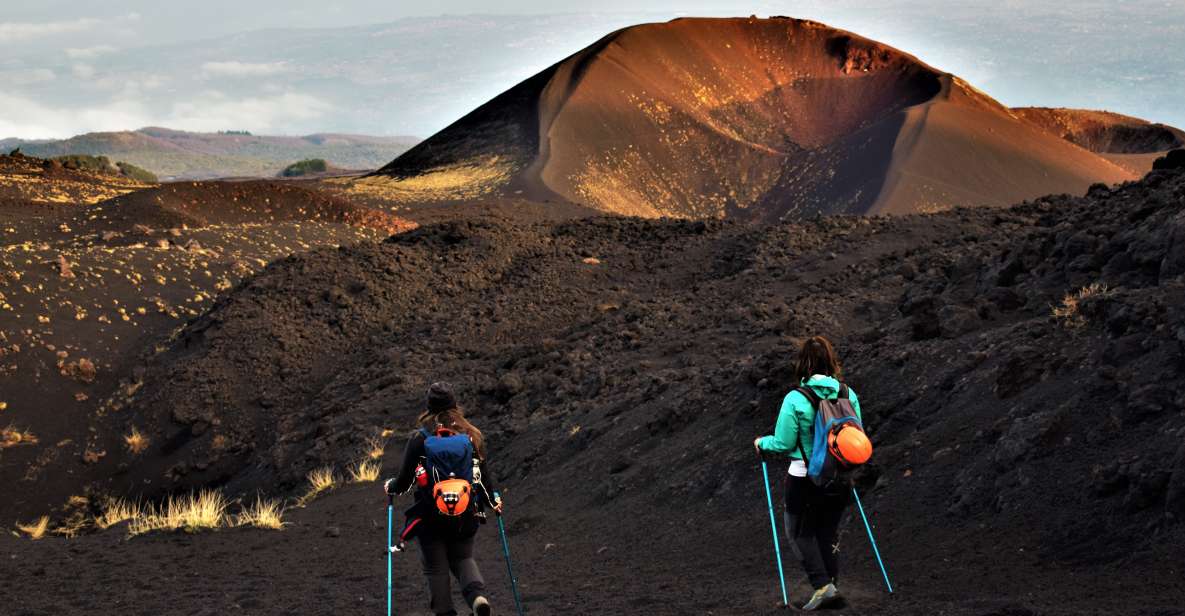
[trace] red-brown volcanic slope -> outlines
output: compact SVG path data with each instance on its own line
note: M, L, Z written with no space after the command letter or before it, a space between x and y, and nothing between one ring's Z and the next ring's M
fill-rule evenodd
M358 192L404 192L421 199L510 191L540 198L557 197L613 212L648 216L729 217L764 220L824 213L901 213L966 205L1001 205L1050 193L1083 191L1092 183L1134 179L1134 174L1017 118L1009 110L952 75L942 73L893 48L818 23L788 19L683 19L622 29L500 95L367 178L355 182Z
M1178 128L1106 111L1057 108L1033 108L1014 108L1013 112L1046 131L1098 154L1104 158L1133 172L1142 175L1151 170L1153 162L1168 151L1185 145L1185 132Z

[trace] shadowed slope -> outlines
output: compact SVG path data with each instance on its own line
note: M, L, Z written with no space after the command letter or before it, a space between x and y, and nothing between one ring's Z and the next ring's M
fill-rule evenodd
M1008 109L959 80L888 46L816 23L794 19L682 19L620 30L500 95L354 186L359 192L399 192L408 200L448 200L503 191L519 191L535 198L559 197L610 212L648 216L721 217L764 220L824 213L899 213L951 206L958 203L1000 205L1052 192L1081 192L1091 183L1132 179L1133 174L1015 117Z

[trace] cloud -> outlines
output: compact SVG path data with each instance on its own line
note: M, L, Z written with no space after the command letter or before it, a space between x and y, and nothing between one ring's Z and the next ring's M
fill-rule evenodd
M287 68L284 62L262 63L252 63L236 61L224 61L222 62L207 62L202 65L202 73L209 77L215 76L236 77L246 77L267 76L285 72Z
M0 137L16 137L28 139L64 138L85 132L133 130L145 126L163 126L183 130L210 132L231 129L243 129L259 133L294 133L310 129L309 123L324 116L334 109L332 105L314 96L293 92L265 96L233 97L217 91L206 92L170 106L153 110L137 99L123 96L82 108L52 106L24 97L7 94L0 90Z
M66 20L36 23L22 22L0 22L0 43L11 43L39 39L54 36L73 34L90 31L102 26L115 25L121 22L136 21L140 19L140 15L136 13L130 13L126 15L112 18L96 18L88 17Z
M320 118L333 109L332 105L314 96L293 92L289 92L273 96L233 98L218 92L208 92L195 99L174 104L169 117L164 125L185 130L210 131L233 129L243 129L259 132L292 131L299 122Z
M56 108L22 97L10 95L0 90L0 135L30 139L63 138L90 131L112 131L143 126L149 124L147 115L139 103L132 101L112 101L108 103L82 109L72 108Z
M98 56L112 53L118 51L116 47L109 45L99 45L85 48L68 48L64 51L69 58L81 60L92 59Z
M56 80L56 75L53 70L46 68L30 68L28 69L23 69L0 71L0 82L10 86L19 86L50 82Z
M72 66L72 71L75 76L81 79L91 79L95 74L95 69L92 65L84 63L77 63Z

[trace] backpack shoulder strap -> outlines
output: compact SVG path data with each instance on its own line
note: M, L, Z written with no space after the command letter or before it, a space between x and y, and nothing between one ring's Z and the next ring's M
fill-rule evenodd
M799 386L793 390L805 397L813 409L817 408L820 402L818 395L808 387L804 386ZM802 443L802 433L800 429L796 436L796 440L795 447L800 455L802 461L807 467L809 476L810 461L806 455Z
M815 392L808 387L804 386L800 386L793 390L804 396L813 407L817 407L821 400Z

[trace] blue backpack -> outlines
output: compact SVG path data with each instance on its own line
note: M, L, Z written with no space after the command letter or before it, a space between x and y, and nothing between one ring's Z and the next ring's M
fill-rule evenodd
M803 386L795 389L811 403L815 411L812 453L808 461L803 448L800 435L796 446L802 459L808 463L808 476L817 485L823 488L842 488L848 485L850 472L868 461L873 447L864 432L862 424L851 403L847 386L841 384L837 399L821 399L810 387Z
M468 512L475 501L472 497L474 477L474 447L468 435L456 433L443 427L434 433L424 428L420 428L425 437L425 456L423 465L427 479L426 487L439 512L449 517L456 517Z
M425 428L420 428L425 437L425 457L424 466L431 484L449 479L462 479L469 482L473 481L474 448L468 435L457 433L444 429L434 433Z

